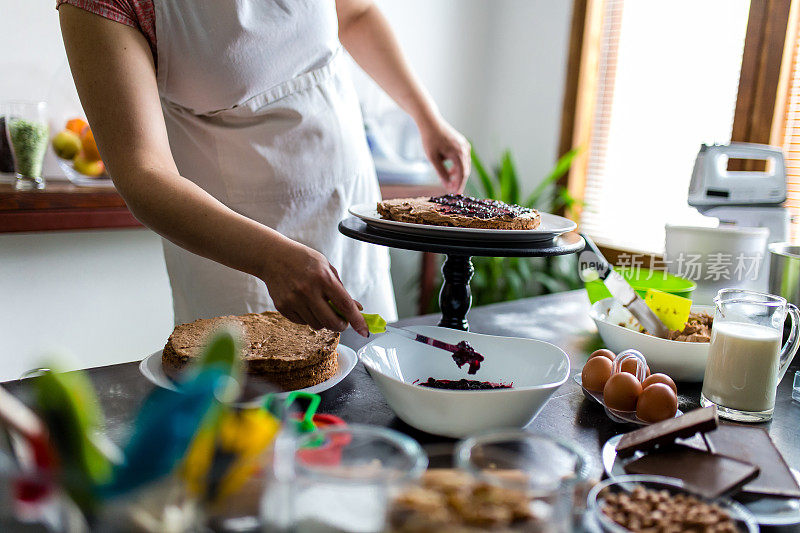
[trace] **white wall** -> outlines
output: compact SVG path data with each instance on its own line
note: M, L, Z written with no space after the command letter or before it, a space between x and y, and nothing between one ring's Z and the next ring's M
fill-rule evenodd
M484 160L493 158L505 148L511 148L525 190L530 190L547 175L556 160L559 140L563 92L566 70L572 2L545 0L504 0L492 3L495 7L489 46L491 54L487 64L486 76L488 80L485 104L477 107L483 112L480 134L476 134L477 146Z
M66 120L82 114L76 92L68 68L66 56L61 38L58 17L54 0L0 0L0 60L0 103L11 100L43 100L48 102L51 133L62 129ZM51 150L47 151L44 168L44 175L65 179Z
M379 5L391 23L413 67L438 104L444 116L471 141L487 164L493 163L504 149L511 148L525 190L531 190L550 170L557 156L564 82L565 78L572 2L567 0L379 0Z
M414 67L448 119L471 140L485 159L493 161L503 148L512 148L527 189L531 188L549 171L556 156L572 1L566 0L378 0L379 5L390 21ZM55 128L79 108L67 67L59 30L55 0L0 0L0 73L0 102L11 99L46 99L50 104ZM48 167L51 175L60 173L50 159Z
M72 357L67 363L71 369L139 359L161 348L172 329L172 306L159 238L147 229L114 230L0 235L0 381L14 379L40 363L48 354L61 353Z

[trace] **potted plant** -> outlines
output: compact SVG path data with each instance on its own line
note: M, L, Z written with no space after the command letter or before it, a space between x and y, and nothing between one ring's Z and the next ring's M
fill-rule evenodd
M542 258L508 257L473 257L474 273L471 283L473 302L476 306L580 288L582 284L578 276L577 260L575 254L571 255ZM571 207L576 201L564 186L556 182L568 171L578 150L572 149L559 158L553 168L525 199L521 199L519 178L510 150L503 151L499 162L489 171L474 149L470 152L475 176L467 182L466 191L471 196L488 198L549 212ZM430 304L432 313L438 310L438 295Z

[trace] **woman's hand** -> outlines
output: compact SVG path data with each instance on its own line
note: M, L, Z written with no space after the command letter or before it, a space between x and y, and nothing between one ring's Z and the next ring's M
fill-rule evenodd
M462 191L471 169L470 154L470 146L464 137L441 117L437 117L430 122L418 124L424 149L428 158L435 168L442 182L448 191L454 193Z
M336 270L321 253L299 243L287 239L277 252L270 254L269 262L262 277L277 310L293 322L308 325L315 329L325 328L336 331L343 331L349 323L362 336L368 336L368 329L364 319L359 310L359 305L347 292L341 282ZM345 318L335 313L328 302L330 299Z
M372 0L336 0L340 41L355 60L416 122L420 130L426 155L434 166L441 180L449 192L461 192L470 171L470 148L465 138L441 118L434 102L412 71L387 20Z

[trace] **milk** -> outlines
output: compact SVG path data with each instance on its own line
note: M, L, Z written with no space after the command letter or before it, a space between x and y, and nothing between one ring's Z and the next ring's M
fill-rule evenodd
M715 320L712 331L708 358L702 392L705 397L718 405L742 411L755 412L771 411L774 407L779 370L779 357L781 338L780 333L775 329L760 325L735 322L727 322Z

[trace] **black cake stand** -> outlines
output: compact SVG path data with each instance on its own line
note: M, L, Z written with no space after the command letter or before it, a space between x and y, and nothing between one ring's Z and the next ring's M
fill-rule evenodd
M374 244L409 250L446 254L446 259L442 267L443 281L439 296L439 301L442 314L439 326L468 331L469 325L466 316L471 305L471 292L469 284L474 271L471 260L473 256L506 257L545 257L578 253L584 249L585 241L579 234L571 232L562 235L549 242L488 241L471 239L467 240L405 233L376 228L351 215L339 223L339 231L347 237Z

